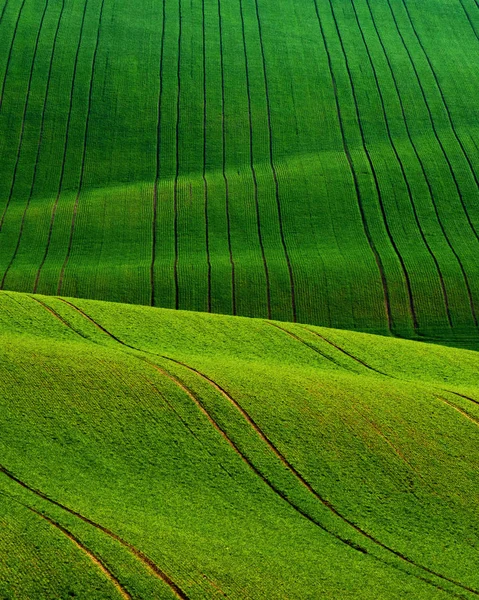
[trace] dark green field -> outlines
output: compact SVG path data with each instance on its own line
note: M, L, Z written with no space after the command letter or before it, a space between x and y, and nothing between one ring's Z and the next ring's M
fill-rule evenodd
M479 0L0 0L0 600L98 600L103 599L164 600L473 600L479 592Z
M184 309L280 319L404 336L477 341L479 305L479 150L479 4L474 0L165 0L5 0L0 16L0 141L0 282L2 289L75 296Z

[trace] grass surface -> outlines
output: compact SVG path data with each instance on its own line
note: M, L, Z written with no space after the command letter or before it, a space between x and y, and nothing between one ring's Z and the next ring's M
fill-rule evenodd
M5 289L82 297L302 322L404 336L477 342L479 303L478 114L479 8L476 0L280 0L192 0L138 0L1 0L0 15L0 287Z
M478 483L479 358L476 352L364 334L287 323L5 292L0 293L0 330L2 353L0 444L1 598L255 598L389 598L474 598L479 594L477 489Z

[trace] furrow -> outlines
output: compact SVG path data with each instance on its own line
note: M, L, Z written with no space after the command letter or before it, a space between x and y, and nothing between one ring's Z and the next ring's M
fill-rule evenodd
M208 184L206 176L207 146L207 99L206 46L205 2L205 0L202 0L202 56L203 78L203 162L202 175L204 191L204 207L205 229L205 239L207 263L207 312L211 312L212 301L211 298L211 269L212 271L210 252L210 239L209 226L208 209L209 195Z
M331 346L340 352L363 366L369 370L384 376L389 377L394 377L377 369L373 367L361 359L352 354L330 340L323 335L317 332L312 330L305 326L302 326L303 329L314 335L318 337Z
M286 458L269 439L244 409L220 385L198 370L182 362L167 356L156 354L154 355L177 364L194 373L206 381L225 397L239 412L278 459L315 498L332 513L364 537L383 549L389 552L404 562L427 573L479 596L479 592L471 587L439 573L409 558L401 552L394 549L376 538L339 512L327 499L323 498ZM144 357L134 355L139 360L147 364L177 384L195 403L211 424L250 467L269 487L305 518L342 542L359 551L369 554L367 550L330 530L294 503L259 471L239 449L233 441L211 416L204 406L200 398L183 382L178 378ZM145 352L140 349L125 343L73 304L67 301L60 299L82 314L85 318L94 324L107 335L122 345L138 352ZM456 597L462 597L449 590L444 589L437 584L416 574L407 572L408 574ZM371 555L374 559L385 562L382 558ZM390 565L397 569L395 565Z
M5 69L2 85L0 93L0 112L2 110L5 88L9 69L9 68L14 45L16 38L19 24L20 20L25 4L26 0L23 0L18 13L12 37L11 45L10 46ZM3 18L3 12L2 15Z
M157 120L156 143L156 167L153 198L152 242L152 253L150 269L150 282L151 288L150 305L155 307L155 267L156 257L157 235L158 207L158 189L161 172L160 150L161 146L161 113L163 89L163 74L164 52L164 43L166 19L166 0L162 1L162 22L161 41L159 67L159 88L158 99Z
M46 13L48 8L49 0L46 0L35 39L34 49L32 59L24 104L23 109L19 139L11 184L7 200L4 209L0 218L0 233L3 227L5 218L12 199L15 186L19 162L24 139L26 116L30 100L30 96L33 76L39 41ZM3 288L4 278L2 278L0 289Z
M434 121L431 109L414 61L400 29L396 17L389 0L387 0L388 6L403 46L407 54L421 92L422 97L427 110L433 132L447 163L459 197L465 211L467 212L464 205L461 192L450 163L449 159L438 134ZM478 321L471 290L468 278L463 264L448 235L439 214L432 190L430 190L431 199L435 213L437 219L444 237L450 249L454 255L459 266L466 286L471 313L476 327L478 326Z
M385 310L389 331L392 331L392 322L389 293L388 285L384 267L382 260L372 237L365 213L364 209L362 196L357 175L347 141L344 126L342 113L339 100L336 80L333 69L331 55L324 31L316 0L314 0L315 11L327 59L329 72L335 99L336 108L341 135L343 149L345 154L353 181L362 224L366 239L373 255L380 275L383 290ZM372 167L369 157L366 151L366 155L376 183L376 176ZM378 185L376 184L376 192L378 193Z
M178 58L177 71L177 92L176 113L175 136L175 158L176 162L173 195L174 193L174 236L174 273L175 295L175 308L179 309L179 290L178 267L179 254L178 231L178 188L179 170L180 166L179 135L181 111L181 51L182 29L182 0L178 0L178 14L179 24L177 54Z
M470 159L458 134L455 128L453 120L436 72L429 56L418 33L406 2L401 0L403 6L415 37L428 64L431 73L433 77L449 122L451 130L466 160L477 187L479 188L479 181ZM445 150L442 142L436 128L429 105L424 94L425 100L429 110L430 118L435 136L442 150L457 191L463 210L471 230L479 242L479 235L472 222L463 198L461 190L447 152ZM418 85L423 89L421 83Z
M117 534L111 530L58 501L50 497L40 490L31 486L19 478L4 466L0 463L0 472L3 472L6 476L37 496L62 509L99 530L118 542L135 556L156 576L160 578L163 582L167 584L177 597L183 600L189 600L188 596L173 582L171 578L154 563L147 555Z
M370 5L370 0L366 0L366 2L373 26L379 41L391 75L393 80L407 134L409 141L420 166L425 181L427 186L431 201L434 207L437 219L440 223L441 229L445 234L443 226L438 213L429 179L422 160L417 149L410 131L409 123L407 119L404 105L397 79L395 74L388 54L385 47L383 39L378 29L375 17ZM402 171L407 184L410 202L413 212L414 218L422 240L426 248L434 263L439 279L447 316L449 327L453 327L448 297L443 274L436 256L430 246L419 218L415 202L405 175L403 164L400 160L395 145L393 145L394 150L397 157L400 162ZM387 124L388 132L391 140L389 124ZM449 239L445 236L448 244L450 246ZM387 118L384 112L385 120Z
M473 32L477 40L479 41L479 35L471 19L469 14L465 8L463 0L459 0L464 13Z
M320 356L326 360L343 369L350 370L338 362L333 358L326 354L322 352L317 348L311 345L301 338L295 334L283 328L276 323L272 322L265 322L266 324L276 328L294 340L300 343Z
M62 0L61 7L52 45L44 99L42 107L40 131L35 161L32 182L25 209L22 215L18 239L13 255L5 271L0 284L0 289L3 289L6 278L15 260L19 250L23 234L25 221L32 198L36 180L40 155L45 127L45 112L49 93L54 57L56 50L58 35L65 7L65 0Z
M5 0L4 4L3 5L2 10L0 14L0 26L3 20L6 9L9 3L9 0Z
M100 8L98 25L95 45L92 62L89 88L87 113L85 127L83 143L81 164L80 173L80 178L73 208L73 213L67 250L66 256L61 268L58 282L57 293L60 294L63 284L65 270L69 261L72 249L74 232L75 228L79 202L80 195L83 187L83 183L85 168L85 163L91 112L93 86L97 56L103 16L104 0L102 0Z
M78 42L74 62L72 78L72 84L70 90L69 107L66 126L61 169L58 188L54 203L52 210L46 244L43 256L37 271L33 288L33 294L37 291L42 270L48 256L56 217L57 209L63 188L63 182L65 171L66 158L69 141L69 135L72 112L74 91L76 80L79 55L83 37L86 13L88 2L85 1L83 10Z
M270 166L273 176L276 202L281 243L286 261L288 269L290 284L291 301L293 318L294 323L297 319L295 288L292 265L285 238L278 179L273 156L273 133L271 119L271 110L269 88L263 40L261 21L259 11L258 0L255 0L255 7L262 61L262 68L264 83L268 129L269 147L269 160Z
M479 426L479 419L471 415L453 403L449 401L442 397L436 395L435 397L441 401L442 402L448 405L456 411L458 412L466 418L477 426Z
M126 589L122 585L118 579L100 558L96 555L72 533L66 528L50 517L25 504L20 503L26 508L57 529L63 534L76 546L87 555L90 560L98 567L114 586L122 597L126 599L132 599L132 597Z
M252 111L250 85L249 70L249 63L247 51L244 15L243 4L243 0L239 0L242 31L243 51L244 55L248 111L249 133L249 149L250 167L252 175L254 190L254 197L256 213L257 229L258 238L261 251L263 264L265 273L267 300L267 314L269 320L272 317L271 304L271 295L269 270L266 258L262 233L258 194L258 185L254 161L253 138L253 132Z
M222 139L222 175L225 187L225 205L227 228L227 232L229 259L231 267L232 303L232 311L233 315L237 315L236 302L236 292L235 265L233 257L231 234L231 225L229 188L229 184L226 172L226 138L225 115L225 92L224 69L223 34L223 22L221 10L221 0L217 0L219 32L220 54L221 84L221 117Z
M389 126L383 95L379 83L376 70L361 26L358 17L354 1L352 0L351 4L364 47L366 51L380 101L384 121L390 145L393 150L396 159L400 167L402 177L405 183L410 201L412 204L412 195L409 183L405 173L404 166L400 158L392 138ZM410 313L413 321L414 329L418 330L418 322L416 313L411 281L404 259L400 252L391 230L387 216L387 212L384 206L381 196L378 182L377 184L378 196L385 227L390 243L401 265L401 269L405 279L408 295ZM366 141L360 115L359 106L357 99L352 76L348 67L358 121L360 128L364 146L366 151ZM334 11L332 0L329 0L333 13L333 17L336 24L336 17ZM341 41L346 63L348 63L347 54ZM339 29L338 24L335 25L340 36ZM374 169L370 160L371 168Z

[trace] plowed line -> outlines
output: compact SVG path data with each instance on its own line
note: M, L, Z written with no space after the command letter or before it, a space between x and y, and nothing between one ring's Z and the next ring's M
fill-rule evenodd
M202 0L202 56L203 78L203 162L202 177L204 189L204 206L205 228L205 237L207 264L207 312L211 312L212 301L211 296L211 274L212 268L210 254L210 242L208 208L209 197L208 184L206 176L207 146L207 94L206 55L206 34L205 11L205 0Z
M272 315L271 306L271 294L269 273L262 234L258 194L258 186L256 172L254 164L253 135L252 108L249 75L249 64L247 50L244 18L243 5L243 0L239 0L242 31L243 50L244 56L248 110L249 132L249 150L250 166L254 188L254 197L256 214L257 228L257 232L262 258L265 273L267 301L267 314L269 320Z
M38 167L44 132L45 124L45 116L46 106L50 88L51 77L53 66L54 57L56 50L58 35L65 7L65 0L62 0L62 2L54 37L50 59L44 99L42 109L40 131L36 155L33 176L29 194L25 208L22 217L18 239L14 252L10 261L1 280L0 289L3 289L6 278L15 260L19 250L23 234L25 221L32 198L37 176Z
M178 268L179 254L178 231L178 182L180 169L179 160L179 135L181 111L181 51L182 29L182 0L178 0L178 20L179 24L177 54L178 55L177 72L177 92L176 113L175 136L175 158L176 162L175 169L174 188L173 192L174 196L174 271L175 299L175 308L179 309L179 289Z
M155 267L156 257L157 235L158 188L161 171L160 150L161 152L161 112L163 88L163 71L164 49L164 43L166 19L166 0L163 0L162 9L162 23L161 40L159 70L159 90L158 99L156 143L156 167L154 187L153 200L152 242L152 253L150 269L150 282L151 288L150 303L151 307L155 305Z
M399 87L389 56L386 50L383 39L380 33L372 10L370 4L370 0L366 0L366 2L373 26L382 49L383 53L388 65L389 71L393 80L408 138L415 155L421 168L422 173L427 185L430 197L438 220L444 235L444 230L440 221L430 182L422 160L412 137ZM413 212L414 218L424 244L435 265L439 278L449 326L453 327L447 292L443 275L438 261L429 244L418 215L416 205L408 182L407 183L411 205ZM401 166L405 180L406 178L402 161ZM394 146L395 153L399 161L399 156ZM388 130L390 138L391 137L388 123ZM447 236L445 236L447 241L450 246ZM385 119L387 115L384 113Z
M220 52L221 82L221 113L222 135L222 172L225 188L225 207L227 223L227 233L229 257L231 267L232 283L232 311L233 315L237 315L236 302L236 292L235 265L233 257L231 234L231 221L229 205L229 183L226 174L226 142L225 111L225 93L224 70L223 37L221 6L221 0L217 0L218 12Z
M280 237L284 255L286 260L289 276L293 322L297 321L296 303L294 279L292 266L285 238L283 227L283 220L279 189L279 183L273 157L273 133L271 121L271 111L269 89L263 41L261 22L259 11L258 0L255 0L256 17L257 21L260 46L262 61L262 67L264 82L266 106L267 110L267 118L269 141L269 161L274 180L276 204L277 209Z
M32 83L33 75L38 48L39 41L46 13L48 8L49 0L47 0L44 6L41 17L35 40L34 48L28 82L21 123L20 133L12 179L8 197L0 221L0 232L2 230L6 214L10 205L12 199L15 186L19 162L22 148L25 129L26 116L30 100L31 87ZM4 279L2 279L0 290L3 285Z
M115 587L121 596L126 599L132 599L132 597L101 559L97 556L73 534L66 528L50 517L40 512L33 508L22 503L23 506L60 531L76 546L87 555L90 560L99 568Z
M436 396L437 399L448 405L455 410L465 417L477 426L479 426L479 419L471 415L453 403L440 396Z
M302 326L303 329L316 336L340 352L358 363L369 370L384 376L393 378L394 377L377 369L373 367L361 359L350 353L340 346L336 344L321 334L317 332L312 330L305 326Z
M469 219L462 197L461 192L448 157L438 134L434 121L431 109L429 104L414 61L400 29L396 17L389 0L387 0L388 6L403 46L407 54L415 75L425 105L427 110L430 123L435 137L448 165L450 173L455 184L457 193L467 217ZM450 249L454 255L459 266L466 286L471 313L476 327L478 326L478 322L471 290L469 282L464 266L447 233L440 217L436 203L431 188L429 191L437 219L444 237ZM416 38L421 46L420 42L416 33ZM433 66L429 65L431 70ZM426 179L429 186L429 181ZM425 54L424 48L423 53Z
M353 181L362 224L366 239L373 255L380 275L383 290L385 310L389 331L392 331L392 322L388 284L383 263L372 237L364 209L362 196L357 175L347 141L339 99L336 80L333 69L331 55L324 31L317 4L317 0L314 0L315 10L322 39L327 58L328 66L335 98L336 107L340 129L343 149L346 157ZM379 187L373 166L366 148L364 147L365 154L373 176L379 202ZM343 40L340 38L341 46ZM347 62L345 67L348 68Z
M479 179L476 174L470 159L455 128L453 120L438 78L435 70L416 29L406 2L401 0L403 5L413 32L416 39L428 64L429 68L434 79L446 113L453 134L460 147L475 181L477 187L479 187ZM464 201L456 176L438 133L431 112L430 117L435 135L444 155L457 190L458 195L470 228L479 242L479 236L472 222ZM426 100L426 102L429 111L429 105ZM420 83L421 89L423 85Z
M182 590L145 554L130 543L109 529L61 503L51 498L41 491L29 485L20 479L0 463L0 471L12 480L39 497L77 517L86 523L96 528L118 542L133 554L156 576L166 583L179 599L189 600Z
M410 313L413 321L414 330L418 330L418 324L412 287L409 273L406 267L405 261L400 252L391 230L387 216L387 212L384 206L378 184L378 197L384 224L389 241L400 263L407 289ZM401 170L402 175L410 198L410 202L412 202L409 184L405 174L403 166L391 137L382 93L379 84L376 71L358 19L354 2L351 2L356 21L369 61L381 104L384 120L390 143ZM363 144L365 151L369 157L362 123L353 78L349 66L349 61L343 43L332 0L328 0L331 6L333 16L345 59L356 109L357 118L361 133ZM374 170L372 159L368 158L373 172Z
M282 463L310 493L335 515L352 528L378 546L391 553L403 561L417 568L479 596L479 592L468 586L435 571L414 561L403 554L380 541L347 518L336 509L329 501L322 497L277 448L239 403L234 399L216 382L196 369L179 361L163 355L156 356L175 363L187 369L206 381L220 393L228 402L234 406L262 440ZM137 359L143 361L178 385L193 401L208 420L246 464L277 494L305 518L340 541L361 552L369 554L367 550L329 530L294 503L259 471L240 450L234 442L210 415L197 395L178 378L145 358L135 355ZM62 299L66 303L76 310L110 337L122 345L138 352L144 352L140 349L126 344L80 309L71 303ZM457 597L461 597L429 580L415 574L407 572L408 574ZM382 562L386 562L378 557L369 555Z
M73 238L78 210L79 200L83 185L87 144L91 112L93 84L95 75L95 71L101 28L103 16L104 0L102 0L100 8L98 26L94 51L92 61L88 100L88 104L83 143L81 165L80 178L74 204L67 253L60 272L57 290L59 295L63 285L64 273L70 258L73 242Z
M74 91L76 80L79 54L83 36L86 13L88 2L85 1L83 10L78 42L74 61L71 90L70 88L69 107L65 133L61 171L60 174L58 189L52 210L47 240L43 256L37 271L33 288L33 293L36 293L38 286L42 270L46 261L49 252L57 210L63 187L63 182L65 171L66 158L69 140L69 134L72 112Z
M326 360L332 363L336 366L340 368L352 371L343 365L338 362L333 358L326 354L322 352L317 348L311 345L307 342L295 334L283 328L276 323L267 321L265 321L266 324L276 328L285 334L314 352L319 355Z
M12 37L12 39L6 64L5 69L0 96L0 112L2 107L3 103L5 89L9 68L12 54L15 41L20 20L25 4L26 0L23 0L18 13ZM3 11L2 16L3 18Z

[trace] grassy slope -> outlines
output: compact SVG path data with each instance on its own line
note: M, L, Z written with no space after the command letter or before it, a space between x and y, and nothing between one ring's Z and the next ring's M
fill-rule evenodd
M331 329L82 300L0 293L0 329L2 353L0 449L1 596L7 598L45 597L118 598L352 598L474 598L479 592L478 570L477 453L479 414L479 357L474 352Z
M263 0L138 1L114 0L4 0L0 5L0 288L84 297L280 319L402 335L476 340L479 305L478 116L479 9L476 0L303 0L299 2Z

